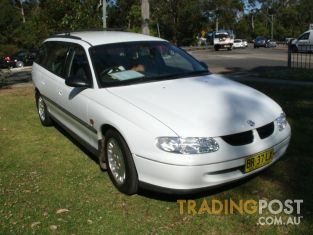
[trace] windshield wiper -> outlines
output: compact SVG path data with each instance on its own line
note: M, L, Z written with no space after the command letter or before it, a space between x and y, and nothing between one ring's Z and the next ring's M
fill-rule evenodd
M143 83L155 82L160 81L166 80L177 79L191 76L198 75L206 75L210 74L210 72L206 70L202 70L200 71L196 71L184 73L172 74L166 74L159 76L143 77L129 80L123 81L114 82L105 84L103 87L123 86L128 85Z
M184 73L172 74L166 74L159 76L157 76L147 77L148 80L156 81L158 80L162 80L173 79L185 77L196 75L206 75L211 73L207 70L202 70L200 71L196 71Z

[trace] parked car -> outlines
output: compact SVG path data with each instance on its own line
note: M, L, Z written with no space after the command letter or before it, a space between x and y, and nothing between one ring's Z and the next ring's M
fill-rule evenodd
M162 39L140 34L121 32L75 32L64 34L59 34L45 40L41 46L37 60L33 64L32 74L35 90L35 98L40 121L45 126L53 124L52 120L58 123L98 157L100 166L107 171L113 183L118 190L126 194L134 194L141 187L168 193L189 193L218 186L248 177L267 168L279 160L285 152L290 140L291 130L284 112L280 106L271 99L257 90L209 72L206 65L194 59L191 55Z
M0 56L0 68L6 68L7 67L6 62L5 63L4 57Z
M285 44L289 45L289 43L291 43L295 38L288 37L286 38L285 39Z
M8 56L3 56L1 57L0 58L0 68L6 68L13 67L13 63L11 62L11 58Z
M313 30L308 30L302 34L296 39L294 39L291 43L291 48L293 52L313 52Z
M258 36L258 38L257 36L254 42L254 48L265 47L266 47L267 40L266 38L262 36Z
M277 47L277 45L276 41L272 40L267 40L266 45L267 48L270 48Z
M22 50L21 50L11 56L6 56L4 57L5 67L21 67L28 66L32 65L34 60L35 60L37 51L35 49L29 50L24 49Z
M245 47L244 43L242 39L235 39L234 41L233 48L245 48Z
M228 50L232 50L234 41L233 37L229 32L223 31L216 31L218 32L214 32L213 37L214 37L213 42L215 51L226 48Z
M245 39L243 39L243 43L245 47L248 47L248 41Z

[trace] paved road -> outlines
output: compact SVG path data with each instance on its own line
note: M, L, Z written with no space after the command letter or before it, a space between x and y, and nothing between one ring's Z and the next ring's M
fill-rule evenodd
M199 60L204 62L208 64L210 70L214 73L229 73L231 74L240 72L249 74L248 73L252 74L260 70L269 69L275 69L275 67L287 67L287 48L261 48L255 49L250 47L243 49L235 49L231 51L223 50L218 51L210 50L205 50L189 51L189 53Z

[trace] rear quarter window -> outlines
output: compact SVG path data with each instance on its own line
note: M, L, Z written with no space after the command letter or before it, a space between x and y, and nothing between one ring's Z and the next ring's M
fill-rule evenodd
M43 44L39 50L38 56L36 62L37 63L45 68L51 72L63 78L64 78L64 70L65 62L69 48L69 44L61 42L47 42Z

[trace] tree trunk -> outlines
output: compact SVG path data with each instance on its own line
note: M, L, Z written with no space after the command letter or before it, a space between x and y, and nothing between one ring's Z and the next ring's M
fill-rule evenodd
M149 0L141 0L141 8L142 24L142 33L148 35L150 34L149 27L150 12L149 5Z

